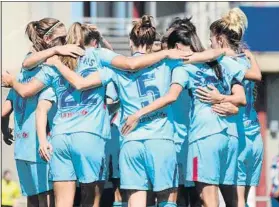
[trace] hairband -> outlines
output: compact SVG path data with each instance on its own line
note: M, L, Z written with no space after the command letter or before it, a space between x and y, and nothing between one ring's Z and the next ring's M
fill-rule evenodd
M47 35L55 28L60 24L62 23L59 21L51 27L44 35L45 37Z

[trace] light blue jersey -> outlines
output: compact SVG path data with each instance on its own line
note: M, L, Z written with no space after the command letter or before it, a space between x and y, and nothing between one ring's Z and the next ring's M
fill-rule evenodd
M196 64L194 65L190 64L175 68L173 72L172 79L172 83L179 83L183 87L188 88L191 99L190 120L189 142L192 142L198 139L227 130L228 134L236 134L237 138L237 130L236 123L232 123L231 124L227 117L221 117L212 111L211 105L201 102L196 96L196 89L199 87L205 87L211 84L215 86L222 94L231 94L231 85L234 79L240 82L243 80L245 74L243 70L243 66L239 64L235 61L227 57L223 57L218 60L222 69L223 77L223 81L218 80L216 76L214 71L208 65L204 64ZM233 124L236 125L232 128Z
M52 66L44 65L43 69L35 76L42 83L47 86L51 86L54 90L58 100L57 111L54 121L53 136L69 133L80 132L87 132L95 134L109 140L110 136L106 138L106 134L103 134L105 129L102 127L107 127L109 124L109 119L104 119L107 115L107 110L105 104L105 87L100 87L83 91L79 91L72 87L60 73L56 68ZM88 76L89 74L98 70L103 70L97 60L95 51L99 50L101 60L103 64L110 64L111 61L117 54L111 51L103 49L87 48L84 56L78 59L78 66L75 71L79 74L84 77Z
M247 80L243 80L242 84L245 90L246 98L247 103L245 107L240 107L239 115L241 118L240 122L241 122L239 130L242 132L240 133L245 132L245 135L253 135L259 132L260 131L260 127L258 119L257 113L254 108L254 101L255 103L253 92L255 86L255 82ZM245 72L251 66L249 61L244 54L240 54L236 59L239 63L244 65L245 67Z
M187 136L189 127L189 114L191 102L190 101L189 93L187 89L183 89L178 98L171 106L173 111L174 122L175 130L175 134L174 139L175 143L180 144L178 143L182 144L185 140Z
M10 100L12 102L14 111L14 123L15 131L14 129L15 142L15 146L14 155L15 159L33 162L44 162L38 153L39 143L36 132L36 119L35 114L37 106L39 100L48 100L52 102L56 102L56 97L53 90L50 88L45 88L41 92L34 96L29 98L23 98L13 89L11 89L6 100ZM30 82L33 77L42 69L40 65L32 70L27 71L22 69L17 79L20 83L26 83ZM51 123L52 118L51 114L47 117Z
M151 103L167 93L171 80L171 71L176 65L180 64L180 61L164 60L148 68L133 73L131 72L121 71L109 68L105 68L104 70L99 70L103 85L106 85L112 81L113 81L118 89L120 101L121 101L120 130L125 122L125 118ZM158 139L173 139L174 132L173 121L173 115L171 106L167 106L165 107L145 116L141 118L137 126L134 130L124 137L123 136L124 141L131 140Z

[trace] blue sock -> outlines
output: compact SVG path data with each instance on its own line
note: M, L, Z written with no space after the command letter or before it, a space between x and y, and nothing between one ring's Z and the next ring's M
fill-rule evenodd
M116 202L118 201L114 202L113 203L112 207L126 207L127 205L127 203L125 202Z
M173 202L169 202L165 201L164 202L160 202L159 205L159 207L177 207L177 204Z

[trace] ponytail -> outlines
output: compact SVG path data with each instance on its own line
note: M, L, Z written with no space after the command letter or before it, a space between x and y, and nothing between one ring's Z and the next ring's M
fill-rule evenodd
M231 48L237 51L239 50L242 44L242 40L244 35L244 33L248 26L248 21L246 16L243 11L238 8L233 8L225 15L220 19L212 23L210 27L211 32L215 35L218 36L224 35L226 38Z
M43 39L38 35L37 31L39 23L38 21L31 21L27 26L25 32L28 36L29 40L33 43L33 46L36 51L41 51L47 48L47 45Z
M80 47L84 49L86 47L85 46L89 45L92 40L96 40L97 45L100 41L101 37L100 33L96 30L96 28L91 25L87 24L82 24L78 22L74 22L69 29L66 39L67 44L76 44L80 46ZM61 56L61 61L68 67L73 70L76 69L77 65L77 58L72 57L68 56L63 56L62 58Z
M142 16L141 20L133 22L134 25L129 35L130 37L130 39L134 44L137 47L146 45L146 46L149 50L152 46L156 38L156 29L152 21L153 17L148 15L143 15L145 16Z
M44 37L47 36L50 38L56 39L57 38L62 40L64 37L65 41L65 34L64 36L61 34L61 30L60 30L60 34L58 30L59 29L62 29L63 32L65 29L65 27L63 23L56 19L52 18L45 18L38 21L33 21L28 24L25 31L29 39L33 44L33 48L37 51L41 51L53 46L53 43L49 44L45 43ZM58 42L61 43L61 42L62 41Z

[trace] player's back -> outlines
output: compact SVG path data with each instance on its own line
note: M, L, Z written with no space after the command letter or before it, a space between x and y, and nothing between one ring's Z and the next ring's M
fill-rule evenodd
M239 124L241 127L240 129L242 133L243 131L241 130L245 130L244 131L246 135L251 135L258 132L260 128L258 120L257 113L254 107L254 101L255 103L254 96L254 92L255 82L248 80L243 80L242 84L245 90L246 100L247 104L243 107L240 107L239 116L240 117ZM249 60L248 59L245 55L246 54L239 54L236 59L236 61L245 66L246 69L249 69L251 65Z
M103 128L105 124L109 125L109 119L106 124L103 120L106 114L105 101L105 87L100 87L83 91L76 90L60 73L55 67L45 65L42 72L36 77L46 85L52 86L55 91L58 101L57 108L57 112L53 122L54 123L53 132L54 135L61 134L79 132L88 132L103 136ZM85 55L78 59L78 65L75 72L84 77L85 77L94 72L102 69L97 61L93 51L93 47L85 50ZM103 138L109 138L108 136Z
M34 96L27 98L23 98L13 89L11 89L8 95L7 99L11 101L13 105L14 115L15 131L14 129L15 135L15 159L37 162L43 162L38 153L38 147L39 145L36 132L36 110L39 100L43 98L47 100L49 99L54 100L55 96L53 90L50 88L45 88L39 93ZM21 71L17 78L20 83L26 83L30 82L33 78L41 69L41 64L35 68L31 70L27 70L21 69Z
M120 129L125 122L124 118L135 113L142 108L148 105L157 99L165 95L169 89L171 78L171 71L174 65L178 64L178 61L164 60L146 69L141 70L137 72L127 72L115 70L116 75L115 82L118 88L121 104ZM140 119L137 127L124 138L125 140L158 139L173 139L173 115L171 106L167 106L165 107L145 116Z

